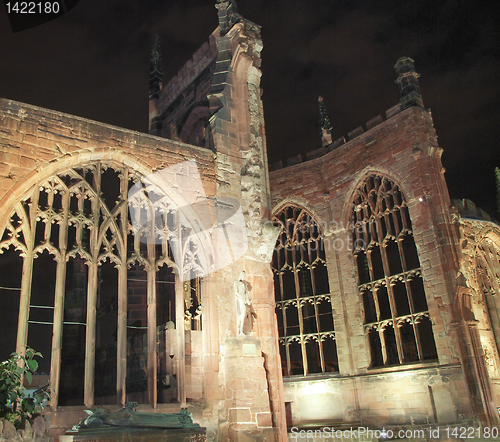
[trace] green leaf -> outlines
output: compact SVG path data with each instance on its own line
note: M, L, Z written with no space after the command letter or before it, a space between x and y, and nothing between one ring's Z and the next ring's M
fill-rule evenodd
M32 398L27 398L22 400L22 409L27 412L30 413L32 413L35 409L34 399Z
M28 371L26 373L26 377L29 383L30 385L32 381L32 373Z
M27 364L29 368L32 372L35 372L37 370L38 366L38 362L35 360L27 360Z

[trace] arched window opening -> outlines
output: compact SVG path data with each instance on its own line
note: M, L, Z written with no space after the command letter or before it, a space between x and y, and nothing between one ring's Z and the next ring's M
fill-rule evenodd
M118 272L113 263L107 261L98 266L98 280L96 310L95 367L94 386L95 384L94 398L95 404L108 405L116 404L117 360L117 346L118 332L117 328L118 314Z
M87 274L88 267L84 259L78 255L68 260L66 268L66 280L63 323L61 369L59 391L59 405L84 405L84 383L85 349L87 306L87 289L88 281Z
M18 320L21 288L20 284L23 266L23 261L20 250L16 249L14 245L10 245L6 250L1 250L0 259L0 304L4 312L9 312L3 316L0 337L0 362L9 358L12 352L16 351L17 322ZM7 234L3 240L9 239Z
M53 256L46 249L40 254L35 256L32 276L33 284L31 292L28 327L27 345L32 348L36 349L48 357L40 359L38 370L40 374L47 375L50 371L50 356L52 349L52 341L46 337L52 337L53 330L54 308L54 294L56 274L56 263Z
M358 277L358 286L365 313L365 331L370 346L371 360L371 367L401 364L437 359L437 354L422 279L417 250L413 239L411 223L405 197L396 184L387 178L379 175L371 175L358 187L353 198L351 215L353 242L353 255Z
M272 262L274 277L276 308L279 332L280 350L284 375L304 375L327 372L338 372L338 364L332 308L325 255L323 233L311 215L303 209L290 205L281 210L272 220L281 230L275 249Z
M35 186L13 209L4 231L0 232L0 305L12 313L7 320L8 329L0 338L0 351L4 360L14 349L21 353L27 345L43 353L37 373L49 375L52 389L52 405L71 405L124 404L126 400L150 404L192 401L202 399L202 302L199 277L182 281L175 274L171 250L164 237L147 225L139 236L135 236L129 212L128 190L143 178L133 169L99 161L62 171ZM152 201L154 211L169 210L165 202L159 198ZM187 378L194 379L193 385L180 388Z

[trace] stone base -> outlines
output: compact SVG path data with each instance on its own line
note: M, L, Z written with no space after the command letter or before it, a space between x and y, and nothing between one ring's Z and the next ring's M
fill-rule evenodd
M245 442L250 441L273 441L277 440L275 429L273 425L266 374L264 367L265 363L262 353L260 340L251 335L249 335L226 339L225 363L226 367L226 386L227 434L228 440Z
M66 434L59 437L59 442L82 441L86 441L99 442L103 441L144 442L162 441L173 442L203 442L207 441L206 428L173 429L129 428L112 427L110 428L88 429L69 431Z

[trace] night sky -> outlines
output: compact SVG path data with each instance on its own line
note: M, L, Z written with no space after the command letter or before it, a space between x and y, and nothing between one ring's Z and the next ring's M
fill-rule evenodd
M468 198L499 219L495 198L494 166L500 166L499 142L497 132L500 128L500 28L494 2L478 2L471 0L266 0L238 0L239 12L246 18L262 26L263 43L262 85L269 158L272 162L321 147L318 125L317 95L323 95L333 128L333 139L338 138L398 103L399 97L393 66L400 56L410 56L415 62L425 106L431 109L443 154L451 198ZM77 6L60 18L34 28L15 33L11 31L4 6L0 4L0 97L11 99L92 119L147 133L149 55L154 34L158 33L161 39L165 82L175 75L218 24L214 0L80 0Z

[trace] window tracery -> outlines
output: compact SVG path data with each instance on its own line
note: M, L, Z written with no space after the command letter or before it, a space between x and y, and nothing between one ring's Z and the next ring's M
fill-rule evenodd
M14 282L0 274L0 285L18 289L16 300L19 311L17 327L17 351L22 351L26 345L34 347L45 356L39 370L50 375L53 405L115 404L126 400L151 403L185 401L190 392L179 388L185 375L179 360L184 354L184 333L201 333L201 297L199 280L187 281L190 289L185 293L174 271L175 267L165 234L151 228L143 235L157 235L157 241L143 241L134 234L128 208L128 190L143 177L131 169L101 161L91 163L62 171L37 185L29 194L16 204L1 236L0 251L3 255L0 265L13 259L22 269ZM13 301L5 301L2 293L1 305L10 305Z
M317 373L338 371L338 363L333 316L324 249L323 236L316 222L308 212L296 206L286 206L272 220L281 230L274 252L272 264L274 276L276 308L283 373L287 376L300 374L305 375Z
M412 226L405 197L396 184L389 179L380 175L371 175L366 178L356 191L353 199L351 217L352 225L353 255L357 271L359 292L364 308L364 326L370 347L372 367L400 364L437 359L437 355L416 246L413 239Z

